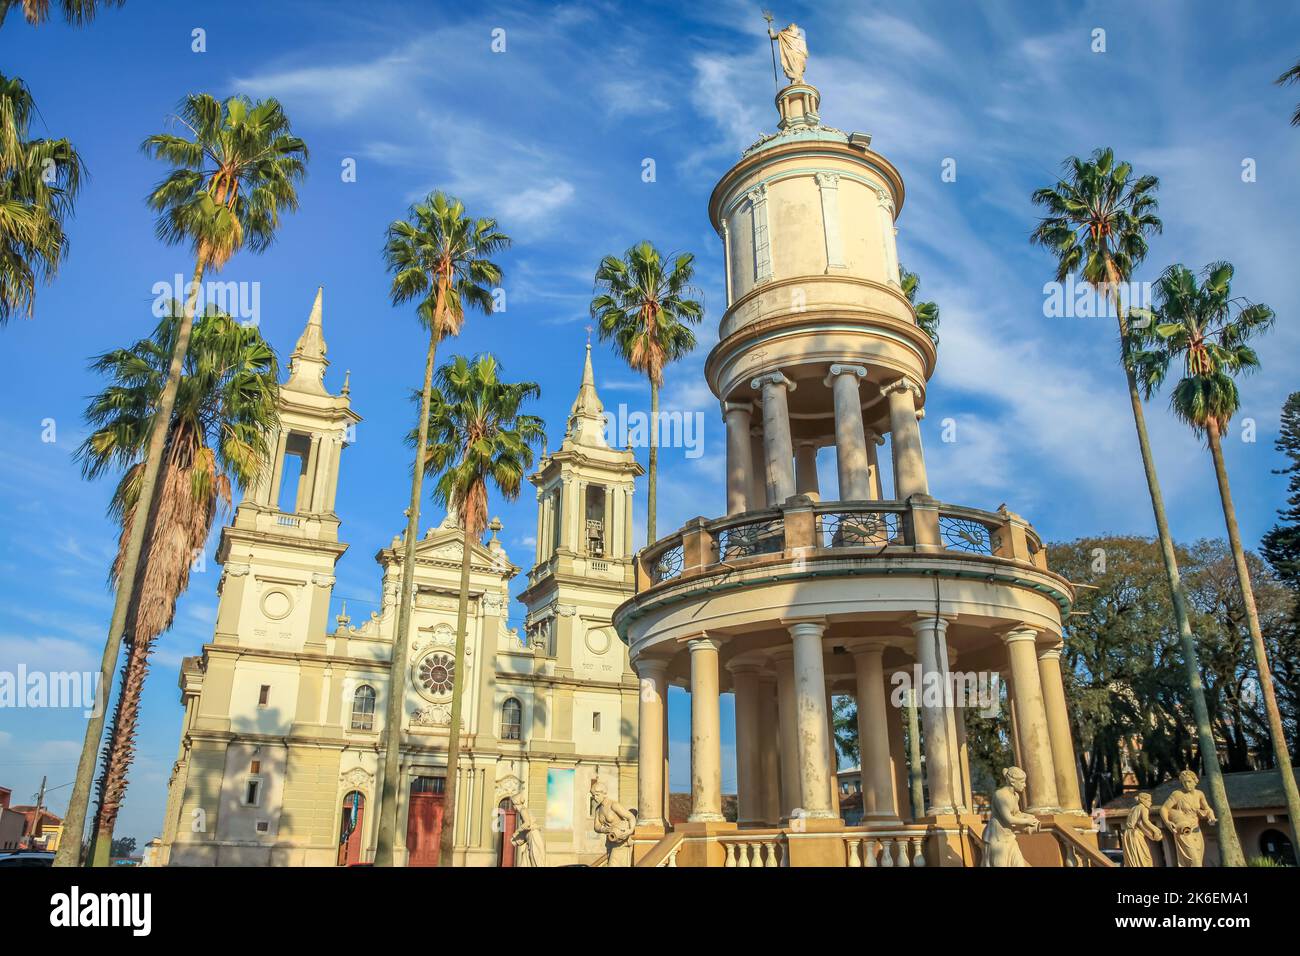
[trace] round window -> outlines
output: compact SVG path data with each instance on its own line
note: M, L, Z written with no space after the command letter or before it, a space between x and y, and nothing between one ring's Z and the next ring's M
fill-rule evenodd
M451 655L441 652L433 652L422 658L417 667L417 678L419 686L429 695L435 697L443 697L452 694L455 671L455 662Z
M293 608L293 600L285 590L276 589L267 591L263 596L261 602L261 607L264 614L269 620L282 620L290 614Z

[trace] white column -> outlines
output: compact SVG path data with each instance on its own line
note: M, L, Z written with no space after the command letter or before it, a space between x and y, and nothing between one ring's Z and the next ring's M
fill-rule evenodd
M761 427L752 427L750 434L751 466L750 471L751 482L747 510L754 511L766 508L770 499L769 484L766 466L766 456Z
M1054 767L1057 793L1063 810L1082 811L1082 803L1061 668L1062 643L1039 649L1038 655L1039 672L1046 713L1048 731Z
M806 439L800 441L797 446L795 459L796 493L811 496L815 498L819 497L819 480L817 470L817 445L814 441Z
M751 203L752 236L755 258L755 285L770 281L773 277L773 271L767 210L767 183L761 183L750 189L747 195Z
M719 641L703 637L688 641L691 657L691 750L692 808L688 820L692 822L724 822L721 810L721 753L719 699Z
M638 749L639 825L663 828L665 821L665 808L662 803L664 788L663 776L664 764L665 713L667 689L666 677L667 661L643 658L633 662L640 684L638 739Z
M272 474L268 503L273 509L278 509L280 491L284 470L284 459L289 432L280 429L276 438L274 455L270 464Z
M780 792L781 776L781 737L776 683L774 677L762 676L759 681L760 757L760 784L762 796L762 819L766 824L776 825L782 816Z
M948 678L941 649L949 622L942 618L928 618L913 622L911 626L916 639L916 657L921 666L921 686L914 689L919 697L918 707L924 732L925 768L931 803L926 812L931 815L955 813L956 805L953 786L956 774L952 761L952 744L945 704L947 697Z
M758 824L764 821L763 793L761 771L761 751L769 743L762 739L760 725L760 691L758 667L752 664L739 664L731 667L735 702L735 723L738 811L737 820L740 824Z
M838 817L840 813L840 800L838 776L838 755L835 743L834 714L834 683L833 679L828 678L826 682L827 745L827 751L830 807L834 815Z
M796 684L794 674L793 651L783 649L773 655L776 676L780 755L780 817L787 820L794 810L802 807L800 790L797 703Z
M720 234L724 248L724 273L726 304L727 309L731 306L733 300L732 283L732 269L730 233L728 220L724 218L720 220Z
M857 684L856 700L864 815L873 818L898 819L895 791L894 769L891 757L890 735L882 660L885 644L870 644L853 649Z
M862 415L859 383L868 373L864 366L837 364L831 365L826 381L833 391L837 463L840 500L865 500L871 497L869 460Z
M1016 628L1003 636L1013 677L1012 690L1015 697L1016 723L1020 738L1023 767L1027 778L1028 802L1032 812L1051 812L1059 808L1046 711L1040 679L1036 646L1037 632L1029 628Z
M787 393L795 389L795 383L778 371L752 379L751 388L761 389L763 427L769 490L768 507L782 504L795 493L793 470L793 451L788 410Z
M884 440L876 431L869 429L864 429L869 476L868 483L868 493L870 500L883 500L883 486L879 466L878 449Z
M894 204L889 193L882 189L877 191L879 228L881 239L886 281L901 286L901 278L896 245L896 230L894 218Z
M793 646L794 679L796 696L796 723L801 804L806 818L834 818L835 814L829 806L828 728L827 705L822 639L825 625L821 622L805 621L789 625Z
M747 511L752 483L750 472L752 464L751 425L752 405L747 402L725 402L724 407L724 417L726 429L727 515L734 515Z
M929 491L917 417L916 401L919 396L919 388L903 377L883 389L888 399L892 440L895 496L898 500L906 500L913 494L929 495Z

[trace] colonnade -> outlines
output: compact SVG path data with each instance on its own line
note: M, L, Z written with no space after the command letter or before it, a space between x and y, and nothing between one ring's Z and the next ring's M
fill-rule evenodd
M951 664L955 657L947 639L949 618L931 616L912 621L907 639L843 641L853 660L853 675L827 678L824 619L784 620L790 644L758 653L736 655L727 665L735 698L738 822L742 825L781 825L796 817L811 820L839 818L838 784L833 746L832 695L848 694L856 698L864 822L886 823L911 818L902 710L891 672L884 667L884 653L890 645L910 648L922 678L914 699L919 712L927 799L922 814L932 816L965 813L973 808L963 700L952 697ZM1061 672L1059 638L1019 625L999 635L1006 654L1012 735L1018 762L1027 775L1029 809L1034 812L1082 811ZM723 823L719 705L721 640L703 634L686 642L690 661L691 725L691 823ZM633 662L640 679L640 820L643 825L664 826L667 802L666 677L670 661L661 657L641 657Z
M757 393L757 401L724 401L723 414L727 435L727 513L731 515L777 506L794 494L818 494L816 455L820 440L792 438L788 397L798 386L780 370L754 377L750 385ZM840 500L878 500L883 496L878 451L884 436L865 426L860 388L868 373L863 365L832 364L822 384L831 390L834 409L834 441ZM918 427L920 387L907 378L899 378L882 390L888 404L895 498L904 501L913 494L928 494L928 483Z

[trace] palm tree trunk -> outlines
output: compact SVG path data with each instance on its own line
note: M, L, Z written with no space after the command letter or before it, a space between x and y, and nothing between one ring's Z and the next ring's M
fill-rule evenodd
M649 434L649 446L647 508L647 546L656 540L658 447L659 393L659 387L652 378L651 383L651 410Z
M109 866L115 824L126 788L126 777L132 758L141 696L154 640L138 634L128 645L127 660L123 667L121 691L118 696L109 738L104 744L104 763L99 784L99 804L92 833L89 858L90 865L96 867Z
M1297 787L1264 642L1250 576L1243 547L1222 451L1218 424L1211 419L1206 428L1230 544L1247 619L1253 654L1262 695L1276 764L1286 801L1293 847L1300 847L1300 794Z
M104 732L105 712L129 611L137 585L137 576L146 533L154 509L165 444L192 329L194 311L206 264L204 257L199 254L172 353L168 376L151 427L137 508L143 508L144 520L134 522L117 583L114 606L103 654L95 704L87 723L81 754L63 825L64 836L54 866L79 866L82 839L100 740Z
M439 865L445 867L453 865L456 818L456 807L465 667L464 663L472 551L472 541L467 514L461 514L464 525L453 677L453 687L449 734L446 781L444 791L444 803L439 853Z
M408 639L414 592L415 553L418 542L420 513L433 375L437 351L439 322L435 321L430 333L422 391L417 443L403 552L401 584L389 675L383 740L384 766L375 859L375 866L393 866L397 828L402 727L407 671ZM442 294L440 290L436 316L441 316Z
M1180 644L1193 707L1199 747L1210 803L1218 820L1218 839L1222 863L1226 866L1244 866L1245 862L1228 801L1211 726L1195 641L1188 616L1186 595L1181 580L1145 421L1144 411L1135 376L1130 364L1127 328L1124 311L1116 302L1122 348L1122 357L1139 446L1157 528L1157 533L1178 628Z

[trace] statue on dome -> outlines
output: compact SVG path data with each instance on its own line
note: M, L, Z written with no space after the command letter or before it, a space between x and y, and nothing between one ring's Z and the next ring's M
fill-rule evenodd
M805 36L795 23L791 23L781 31L773 31L772 26L772 15L765 11L764 16L768 23L768 32L770 39L778 44L782 70L792 84L803 84L808 52Z

